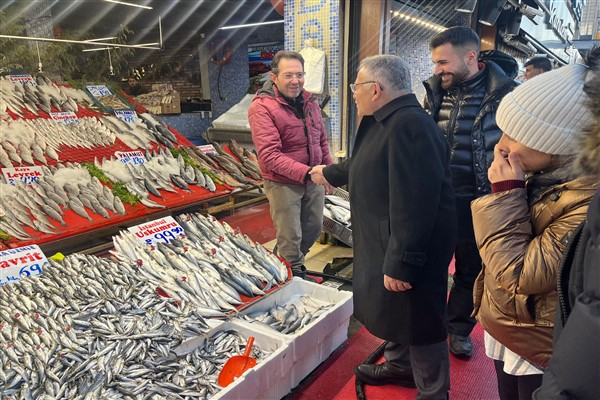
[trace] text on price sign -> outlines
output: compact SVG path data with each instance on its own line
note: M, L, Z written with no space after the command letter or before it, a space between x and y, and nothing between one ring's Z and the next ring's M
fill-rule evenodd
M130 232L134 233L139 240L147 244L162 243L167 243L184 235L185 233L183 228L170 216L128 228Z
M0 286L16 282L22 279L42 274L44 268L49 264L45 256L37 244L18 248L0 251Z

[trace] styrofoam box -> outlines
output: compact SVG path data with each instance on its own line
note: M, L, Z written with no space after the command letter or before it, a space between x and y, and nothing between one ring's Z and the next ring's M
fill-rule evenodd
M294 277L288 284L251 305L241 312L245 314L256 312L266 311L276 305L283 304L295 295L308 295L312 300L335 305L317 319L294 334L286 335L280 334L285 337L292 339L293 357L293 362L291 378L291 388L295 387L322 362L347 339L347 332L349 324L349 319L353 312L352 293L347 291L341 291ZM275 331L264 327L260 324L250 324L258 329L263 329L274 334Z
M262 349L273 352L270 356L257 362L256 366L248 370L244 374L210 399L244 400L265 399L280 399L291 391L292 349L290 342L280 335L274 335L264 331L258 330L249 324L242 321L229 321L225 322L219 321L209 321L212 328L207 334L190 339L183 343L174 350L179 355L186 354L203 345L206 337L210 337L218 331L235 330L245 337L253 336L255 340L254 344Z

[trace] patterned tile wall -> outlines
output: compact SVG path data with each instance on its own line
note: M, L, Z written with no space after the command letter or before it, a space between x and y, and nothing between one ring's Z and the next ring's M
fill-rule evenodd
M304 41L309 38L313 40L313 45L326 53L327 68L324 93L319 96L321 101L327 94L332 97L324 110L329 117L331 125L330 146L333 151L340 149L341 129L341 94L340 87L342 80L342 66L340 62L342 43L340 33L340 2L336 0L286 0L284 11L285 49L297 51L302 49Z

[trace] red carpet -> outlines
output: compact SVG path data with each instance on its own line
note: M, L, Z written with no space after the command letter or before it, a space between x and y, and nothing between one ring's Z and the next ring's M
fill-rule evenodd
M323 399L347 400L356 398L355 381L352 368L363 361L383 342L372 335L363 327L314 372L313 377L301 384L300 392L293 396L292 400L306 400ZM451 383L450 400L492 400L498 398L495 374L492 361L486 357L483 342L483 331L478 324L471 335L476 349L471 360L465 362L450 355L451 367ZM367 400L414 399L417 393L416 389L410 389L392 385L378 387L365 385L365 393Z

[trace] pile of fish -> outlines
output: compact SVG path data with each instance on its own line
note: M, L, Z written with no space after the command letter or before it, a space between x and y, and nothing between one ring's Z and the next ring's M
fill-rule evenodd
M159 190L165 190L171 192L176 192L175 186L188 192L192 192L188 185L198 185L212 192L216 191L215 183L209 175L196 168L186 164L182 156L174 157L171 152L162 150L145 152L145 161L139 165L125 164L115 158L108 159L104 158L100 161L96 158L93 164L102 170L106 176L114 182L123 182L128 190L141 198L141 202L148 207L164 208L164 206L153 201L147 197L151 194L159 198L163 197Z
M76 89L63 87L59 87L47 78L40 74L35 77L36 82L35 86L30 85L14 84L6 77L0 77L0 118L4 120L10 118L7 110L22 118L24 117L24 109L39 117L41 111L46 112L44 113L69 111L75 113L79 110L79 104L85 104L86 106L93 104L84 91Z
M62 230L58 225L67 226L64 218L66 211L70 210L92 222L89 212L100 215L105 218L110 218L109 211L115 214L125 215L125 209L121 199L117 196L106 186L102 185L98 179L91 176L86 169L78 165L68 163L57 167L43 167L44 175L37 182L27 185L20 181L14 186L0 182L0 193L1 207L5 215L0 219L0 230L20 240L27 240L32 237L23 229L26 225L36 231L48 234L59 234Z
M238 313L235 307L243 303L240 294L250 297L262 295L275 284L284 283L288 277L288 271L284 264L261 246L239 232L235 232L226 223L222 224L212 217L205 217L200 214L183 214L175 218L185 231L185 236L166 244L147 245L141 242L130 231L123 231L113 239L115 249L110 253L121 262L135 263L139 266L138 273L147 281L158 287L171 298L184 300L195 305L197 313L205 317L226 317L228 312Z
M206 342L202 348L179 357L175 349L186 340L209 332L209 327L193 305L184 301L165 298L157 295L153 284L144 279L139 267L126 263L74 253L60 261L51 260L51 266L46 267L42 275L1 287L0 306L0 398L47 399L140 399L155 398L186 399L209 398L220 390L215 380L223 363L230 355L238 354L246 340L235 333L219 332ZM256 347L253 354L259 360L269 355Z
M294 334L318 318L324 313L328 311L334 304L330 303L323 303L313 299L307 295L295 295L283 304L276 305L265 311L252 312L246 315L239 316L239 318L252 322L258 322L276 330L284 334Z
M126 122L114 116L99 116L102 123L113 131L117 137L132 149L149 149L156 145L158 148L160 143L168 148L174 148L178 141L176 136L171 132L166 124L161 119L156 117L149 113L138 114L138 118L135 123Z
M351 222L350 203L346 200L341 197L333 195L325 195L325 201L324 216L334 220L344 225L349 228L351 227Z

